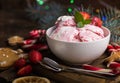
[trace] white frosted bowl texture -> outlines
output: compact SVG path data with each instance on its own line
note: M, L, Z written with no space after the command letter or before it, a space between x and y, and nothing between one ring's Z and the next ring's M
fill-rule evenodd
M90 42L68 42L52 39L50 36L51 32L56 28L54 26L50 28L46 31L46 36L48 45L50 49L53 53L55 56L64 61L70 63L75 64L79 64L88 63L93 61L98 58L104 53L106 49L108 44L109 44L110 36L110 32L106 27L102 27L103 30L105 35L104 35L105 37L99 40Z

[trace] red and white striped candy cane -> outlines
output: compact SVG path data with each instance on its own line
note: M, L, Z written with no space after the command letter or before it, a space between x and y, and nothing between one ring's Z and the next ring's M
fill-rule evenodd
M30 32L30 37L34 38L38 38L40 35L38 30L33 30L31 31Z
M30 37L34 38L38 38L45 35L46 31L47 30L34 30L30 31Z
M24 45L28 45L33 44L38 40L36 39L26 39L28 40L24 40L23 43Z
M110 69L106 69L98 67L92 66L93 65L83 64L82 67L84 69L90 70L94 71L103 72L109 73L113 71Z

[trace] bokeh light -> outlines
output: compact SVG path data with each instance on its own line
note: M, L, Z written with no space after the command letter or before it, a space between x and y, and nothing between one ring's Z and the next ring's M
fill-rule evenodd
M49 6L45 6L45 9L48 10L49 8Z
M74 4L74 0L70 0L70 4Z
M44 3L44 1L42 0L35 0L37 1L39 5L43 5Z
M69 7L68 9L67 9L70 14L73 10L73 9Z

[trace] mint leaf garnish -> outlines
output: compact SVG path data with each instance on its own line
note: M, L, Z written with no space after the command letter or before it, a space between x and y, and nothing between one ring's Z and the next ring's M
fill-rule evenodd
M79 11L75 11L75 16L74 14L75 20L78 24L78 22L83 22L84 20L83 16L81 15Z
M89 19L85 20L84 19L84 24L90 24L91 22L91 20Z
M77 27L83 27L84 26L83 22L78 22L77 25Z
M88 19L85 20L83 16L85 15L83 15L78 11L76 10L74 15L75 21L77 25L77 27L82 28L80 27L84 27L85 24L90 24L92 22L90 21L92 20Z

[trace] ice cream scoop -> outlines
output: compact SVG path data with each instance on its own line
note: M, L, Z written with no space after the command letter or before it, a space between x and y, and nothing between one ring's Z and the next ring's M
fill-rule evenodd
M53 32L51 34L51 38L62 41L71 42L89 42L98 40L104 38L104 34L103 30L99 27L91 24L87 24L83 27L82 28L78 28L75 23L74 18L73 16L63 16L59 17L55 24L55 30L53 30Z

